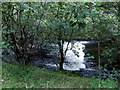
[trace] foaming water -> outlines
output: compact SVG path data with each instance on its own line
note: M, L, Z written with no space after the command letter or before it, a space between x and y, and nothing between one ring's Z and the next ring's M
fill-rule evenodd
M66 70L72 70L72 71L76 70L80 70L82 68L83 69L87 68L86 67L84 63L85 62L84 59L85 53L82 51L85 49L85 45L82 43L90 43L86 41L87 42L79 41L73 41L75 42L70 42L68 45L68 42L65 42L63 46L64 53L67 47L68 48L65 54L65 63L63 64L63 68Z
M64 70L77 71L77 70L79 71L80 69L84 70L82 69L86 70L91 69L89 64L86 64L89 62L86 62L85 53L84 51L85 47L86 44L90 44L92 42L90 41L78 41L74 40L70 42L65 42L63 46L64 55L65 59L63 64L63 68ZM50 56L52 56L55 58L49 58L51 59L47 58L43 58L44 60L39 59L40 60L35 60L31 63L34 65L41 66L44 68L46 68L52 70L59 70L59 59L56 57L53 56L60 54L59 53L59 46L56 44L51 44L52 47L54 47L52 51L51 49L51 52L45 55L52 57ZM33 58L35 59L34 56ZM35 58L37 59L39 58Z

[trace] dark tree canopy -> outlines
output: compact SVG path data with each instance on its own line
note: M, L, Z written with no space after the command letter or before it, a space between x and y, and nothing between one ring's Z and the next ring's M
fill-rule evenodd
M120 2L67 2L16 2L5 2L7 3L2 3L2 34L3 40L2 42L3 48L11 48L16 53L17 57L17 61L18 61L25 64L29 59L29 56L34 55L37 51L38 49L42 49L42 47L46 44L50 42L59 44L60 49L61 65L61 67L64 61L63 49L63 44L65 40L79 39L84 40L98 40L103 42L103 49L101 53L102 59L104 63L104 64L107 68L111 63L115 68L117 67L118 69L119 65L115 66L113 65L120 62L118 59L120 58L120 6Z

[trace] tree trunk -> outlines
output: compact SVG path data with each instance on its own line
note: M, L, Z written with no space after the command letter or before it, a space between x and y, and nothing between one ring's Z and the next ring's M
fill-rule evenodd
M64 58L63 47L64 41L62 40L58 42L60 55L60 60L59 67L60 65L60 70L64 70L63 69ZM62 42L61 43L61 41L62 41Z

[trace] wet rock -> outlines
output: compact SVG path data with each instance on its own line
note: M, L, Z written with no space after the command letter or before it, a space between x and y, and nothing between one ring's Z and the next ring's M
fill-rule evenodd
M119 82L120 82L120 74L111 74L109 77L113 78Z
M94 69L98 69L98 65L91 60L85 59L85 62L86 68Z
M3 60L9 62L15 61L16 60L16 56L13 50L9 49L4 49L1 51L3 51L1 56L0 54L0 56L2 59Z
M47 59L49 58L44 58L42 59L38 57L31 57L31 59L29 63L29 64L40 67L46 69L50 69L48 70L54 71L59 70L58 64L58 60L50 59L51 58Z
M99 70L91 69L80 69L79 73L80 71L79 75L80 73L80 76L95 77L98 77L107 78L108 74Z

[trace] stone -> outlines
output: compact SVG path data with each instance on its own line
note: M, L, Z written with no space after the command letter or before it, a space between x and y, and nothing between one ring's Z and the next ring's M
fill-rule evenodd
M15 61L16 60L16 56L13 50L6 48L8 49L3 49L3 54L1 55L2 59L3 60L8 62Z
M91 69L80 69L79 73L81 77L82 76L93 77L99 77L108 76L108 74L103 72L99 70Z

